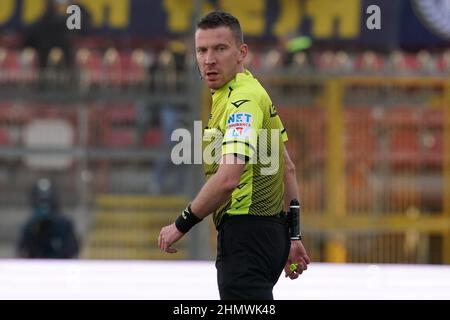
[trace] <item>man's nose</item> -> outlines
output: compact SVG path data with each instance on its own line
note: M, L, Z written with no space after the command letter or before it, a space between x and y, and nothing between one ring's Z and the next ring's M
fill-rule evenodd
M209 65L210 64L214 64L216 61L213 53L212 52L208 52L206 55L205 63Z

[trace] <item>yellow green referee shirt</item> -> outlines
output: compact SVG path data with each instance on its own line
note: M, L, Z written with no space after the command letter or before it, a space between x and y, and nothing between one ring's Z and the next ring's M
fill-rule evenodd
M284 167L284 149L283 145L287 138L286 132L268 94L259 82L249 71L245 70L219 89L213 93L211 114L203 135L203 158L205 174L207 179L217 172L221 156L227 154L237 154L246 157L246 164L238 186L232 194L231 198L216 211L213 216L214 223L217 227L224 215L246 215L269 216L277 214L282 210L284 189L283 179Z

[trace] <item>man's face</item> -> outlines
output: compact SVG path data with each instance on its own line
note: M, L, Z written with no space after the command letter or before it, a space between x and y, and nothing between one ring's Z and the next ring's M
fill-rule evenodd
M242 71L242 62L246 55L248 47L244 44L238 45L230 28L226 27L219 27L211 29L197 29L195 36L196 56L201 75L207 86L211 89L217 89L221 87L233 78L235 74Z

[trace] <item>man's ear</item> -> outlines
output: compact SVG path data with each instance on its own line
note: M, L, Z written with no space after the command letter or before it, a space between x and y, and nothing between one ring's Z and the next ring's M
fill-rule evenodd
M241 63L244 61L248 53L248 48L247 44L244 44L244 43L240 45L239 50L239 55L238 62Z

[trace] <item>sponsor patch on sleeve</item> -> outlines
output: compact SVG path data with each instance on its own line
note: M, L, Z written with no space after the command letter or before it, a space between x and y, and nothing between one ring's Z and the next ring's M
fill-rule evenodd
M252 131L253 115L249 113L233 113L228 117L226 131L225 138L238 139L250 139Z

